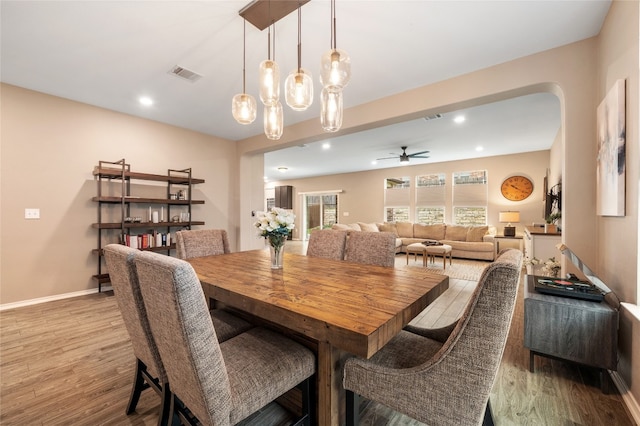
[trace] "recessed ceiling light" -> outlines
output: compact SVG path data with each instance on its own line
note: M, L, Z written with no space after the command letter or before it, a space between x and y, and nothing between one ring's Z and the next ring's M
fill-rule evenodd
M277 168L278 171L282 173L284 173L288 171L288 168L283 166L281 166Z
M150 97L144 96L143 96L139 98L139 103L145 106L149 106L153 105L153 101Z
M459 115L454 118L454 122L459 124L465 121L465 116L461 115Z
M485 149L481 146L478 146L474 149L478 152L480 152L484 150Z
M372 166L373 165L377 165L377 161L376 160L372 160L374 161L371 161Z
M324 144L323 142L322 148L326 150L330 148L331 147L330 143L326 142Z

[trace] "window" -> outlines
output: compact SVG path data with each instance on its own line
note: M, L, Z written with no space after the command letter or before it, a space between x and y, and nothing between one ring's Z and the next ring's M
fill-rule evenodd
M387 178L385 181L385 219L387 222L410 221L410 207L410 177L402 177L400 178Z
M487 210L488 196L487 173L485 169L480 171L453 172L453 223L457 225L487 225Z
M409 222L409 207L386 207L386 222Z
M437 224L445 222L445 174L443 173L416 176L416 222L424 224Z

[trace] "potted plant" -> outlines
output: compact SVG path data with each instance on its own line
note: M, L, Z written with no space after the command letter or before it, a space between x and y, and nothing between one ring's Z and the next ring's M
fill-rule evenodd
M549 215L546 219L545 230L546 233L556 233L557 231L557 222L561 217L561 212L558 211Z

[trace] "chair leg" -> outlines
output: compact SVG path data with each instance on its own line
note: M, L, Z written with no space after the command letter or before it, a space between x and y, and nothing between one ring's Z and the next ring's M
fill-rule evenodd
M177 423L172 419L173 413L171 413L172 395L169 383L164 383L162 386L161 403L159 415L158 426L170 426L175 424L180 425L179 419L176 415Z
M359 425L360 398L359 395L349 390L346 390L346 426L355 426Z
M291 426L310 426L316 423L315 414L315 374L297 385L297 388L301 390L302 396L302 408L301 417Z
M127 404L126 414L129 415L134 412L138 402L141 394L145 389L149 388L149 384L146 383L145 379L146 365L140 360L136 358L136 364L135 375L131 393L128 405Z
M484 416L483 422L483 426L494 426L493 418L491 410L490 402L488 399L487 403Z

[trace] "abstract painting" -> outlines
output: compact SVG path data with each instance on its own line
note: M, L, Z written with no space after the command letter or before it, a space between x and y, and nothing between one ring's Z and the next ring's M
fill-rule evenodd
M625 163L626 155L625 94L625 80L617 80L597 109L597 142L598 146L597 159L597 214L603 216L625 216L625 184L626 168Z

